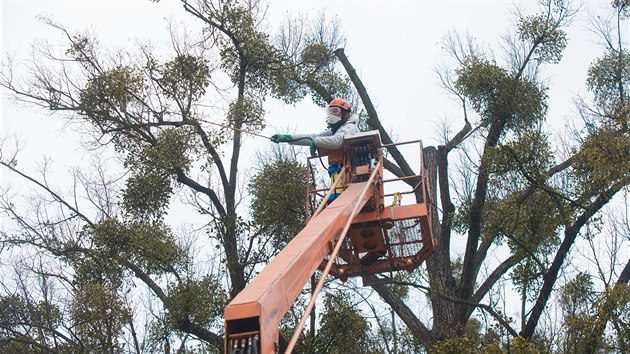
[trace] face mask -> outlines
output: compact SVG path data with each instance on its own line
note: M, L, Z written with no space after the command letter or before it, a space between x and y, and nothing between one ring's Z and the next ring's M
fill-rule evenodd
M330 113L328 113L327 116L326 121L328 124L329 125L333 125L337 123L341 120L341 117Z

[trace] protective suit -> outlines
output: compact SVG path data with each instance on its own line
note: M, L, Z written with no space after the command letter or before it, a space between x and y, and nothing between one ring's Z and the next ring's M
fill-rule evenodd
M359 133L358 122L358 115L352 115L349 119L340 121L322 132L314 134L293 134L292 137L293 140L287 143L294 145L310 146L313 141L317 148L323 148L332 150L341 148L345 136Z

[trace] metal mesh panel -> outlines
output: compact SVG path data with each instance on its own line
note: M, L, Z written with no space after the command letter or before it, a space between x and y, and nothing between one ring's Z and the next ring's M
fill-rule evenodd
M353 248L350 237L345 237L343 244L336 259L334 263L337 265L346 265L352 263L353 255ZM330 260L330 253L323 259L322 265Z
M406 262L421 252L424 246L422 236L421 224L418 219L408 219L394 221L394 226L386 232L385 241L388 252L380 257L378 263L371 266L362 266L358 264L368 253L357 253L349 236L346 237L338 255L331 270L331 274L335 276L339 276L345 273L350 276L365 272L372 274L387 270L395 270L402 266L406 270ZM327 255L322 263L321 270L330 259L330 255Z
M396 258L400 258L412 256L418 253L422 248L422 236L421 225L419 221L415 219L410 219L406 220L399 220L394 223L394 227L387 231L390 249L393 257Z

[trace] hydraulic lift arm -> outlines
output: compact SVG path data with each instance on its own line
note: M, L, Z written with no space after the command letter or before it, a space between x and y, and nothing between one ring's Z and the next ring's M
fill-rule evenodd
M292 339L287 346L287 353L292 349L327 275L331 275L345 281L348 277L363 276L365 285L366 275L389 273L402 270L412 271L421 265L431 253L433 249L428 178L422 157L422 145L420 141L400 143L396 145L418 143L420 154L419 175L403 177L418 180L417 184L410 193L420 192L423 200L410 205L402 205L395 197L392 205L386 206L383 184L401 179L383 180L383 158L379 133L372 131L352 135L344 138L344 147L339 151L320 151L321 155L327 155L331 161L342 166L340 175L333 175L334 182L328 189L328 193L307 225L225 308L225 354L266 354L277 353L279 349L279 324L317 268L322 269L322 276L305 311ZM327 203L332 193L343 191L333 202ZM324 190L312 189L307 188L307 196Z
M242 348L241 344L259 340L260 353L276 353L278 343L278 325L297 297L305 284L331 250L334 241L340 237L345 226L353 217L352 213L358 205L359 210L372 197L373 181L350 184L343 194L312 219L308 224L263 270L247 287L232 300L225 310L226 335L225 352L230 353L233 346L237 345Z

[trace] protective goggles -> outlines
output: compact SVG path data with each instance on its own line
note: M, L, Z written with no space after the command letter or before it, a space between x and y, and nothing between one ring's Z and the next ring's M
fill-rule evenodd
M340 107L333 106L327 108L327 113L330 114L334 115L341 116L343 111Z

